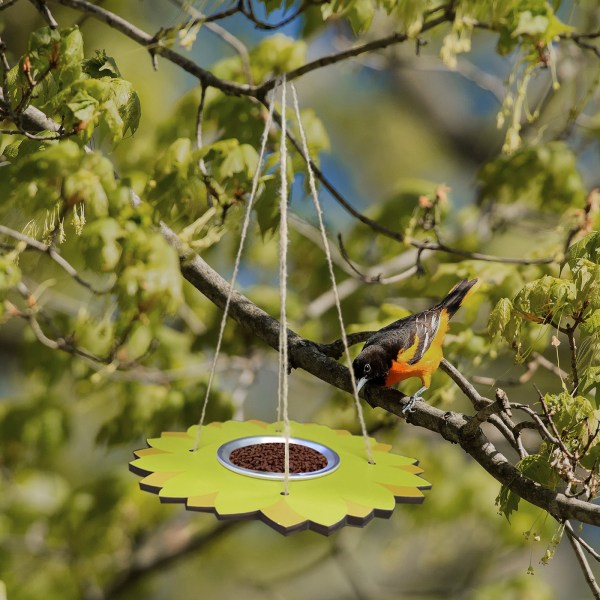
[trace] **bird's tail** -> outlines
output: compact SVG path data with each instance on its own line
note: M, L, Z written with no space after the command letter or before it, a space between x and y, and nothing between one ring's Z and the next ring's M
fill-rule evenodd
M449 317L452 317L457 311L468 296L475 292L479 285L478 279L474 279L469 281L465 279L458 283L437 306L437 307L445 309L448 313Z

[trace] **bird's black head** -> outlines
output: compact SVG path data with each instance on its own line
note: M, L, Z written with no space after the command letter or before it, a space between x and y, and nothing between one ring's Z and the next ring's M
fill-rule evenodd
M380 385L384 385L390 366L388 363L387 354L384 349L375 345L369 346L363 349L353 362L353 369L357 384L359 391L367 381L376 383Z

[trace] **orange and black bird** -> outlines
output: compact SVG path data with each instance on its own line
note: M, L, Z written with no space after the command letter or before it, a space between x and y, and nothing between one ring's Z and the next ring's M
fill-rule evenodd
M409 316L394 322L375 333L368 339L360 353L352 363L358 391L368 382L389 386L412 377L421 378L422 387L411 397L402 412L411 412L416 401L424 399L420 395L430 386L432 374L436 371L443 357L442 342L448 330L450 318L455 314L469 294L474 291L477 279L460 281L440 303L427 310Z

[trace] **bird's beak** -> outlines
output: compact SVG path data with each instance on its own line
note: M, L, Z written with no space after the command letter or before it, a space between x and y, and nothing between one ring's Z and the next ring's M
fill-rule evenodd
M356 385L357 390L357 394L367 382L368 381L367 377L363 377L357 381L357 387Z

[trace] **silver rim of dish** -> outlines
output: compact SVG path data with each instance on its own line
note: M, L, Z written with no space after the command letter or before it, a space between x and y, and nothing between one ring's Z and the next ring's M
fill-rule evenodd
M271 480L284 480L284 473L258 471L237 466L231 461L230 456L233 451L246 446L270 443L284 443L284 437L275 435L264 435L240 438L232 440L220 446L217 451L217 458L224 467L236 473L252 477ZM321 477L333 472L340 466L340 457L334 450L320 443L300 438L290 438L290 443L306 446L319 452L327 459L327 465L323 468L316 471L301 473L289 473L289 480L294 481L311 479Z

